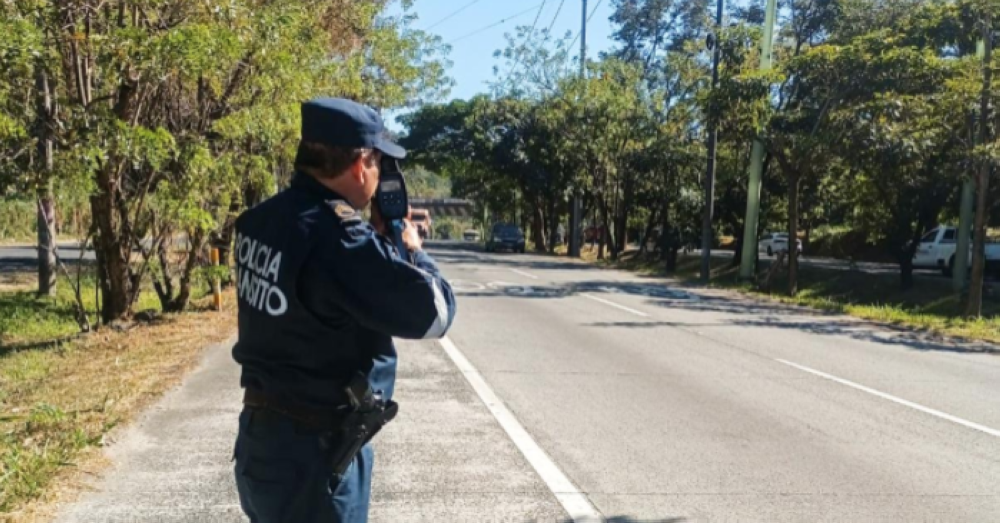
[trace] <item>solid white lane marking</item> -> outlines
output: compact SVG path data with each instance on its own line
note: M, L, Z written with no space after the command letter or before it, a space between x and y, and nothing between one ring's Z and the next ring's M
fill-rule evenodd
M774 360L800 370L864 392L931 415L1000 438L1000 430L991 428L906 400L826 373L782 359Z
M648 314L619 304L590 294L580 294L580 296L614 307L631 313L643 317L648 317Z
M517 269L511 268L510 271L511 271L522 276L532 279L538 279L538 276L533 275L531 274Z
M603 521L603 517L584 494L576 487L524 428L509 409L504 405L481 375L447 336L439 340L441 346L470 384L498 422L570 516L574 523L587 523Z

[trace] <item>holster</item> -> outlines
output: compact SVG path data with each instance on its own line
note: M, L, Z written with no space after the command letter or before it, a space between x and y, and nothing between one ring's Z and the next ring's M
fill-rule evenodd
M382 400L380 392L373 392L365 376L359 373L351 381L345 389L353 410L344 416L341 423L334 433L335 446L331 450L332 471L339 481L363 446L369 442L381 429L386 424L394 418L399 410L397 402Z

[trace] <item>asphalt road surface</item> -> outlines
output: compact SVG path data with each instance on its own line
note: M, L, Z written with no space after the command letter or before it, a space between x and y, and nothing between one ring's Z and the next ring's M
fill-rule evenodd
M542 256L483 253L477 245L436 243L431 249L458 294L459 315L447 338L438 342L401 342L397 396L402 414L376 439L376 468L372 498L372 523L490 521L581 523L682 522L852 523L875 522L997 523L1000 515L1000 349L989 344L956 345L843 317L753 301L728 292L685 289L669 282ZM246 523L237 502L230 458L239 405L238 370L225 343L208 350L202 366L113 441L106 451L114 466L55 520L61 523Z
M459 295L459 318L448 337L550 460L601 514L656 521L703 521L830 522L897 521L998 522L1000 511L1000 354L990 345L959 346L904 332L874 327L852 319L741 299L730 294L683 290L662 280L647 279L578 263L528 255L490 254L454 243L434 252Z
M37 249L30 245L0 245L0 271L7 270L27 270L37 268L38 258ZM58 242L57 247L59 256L67 263L75 263L80 257L79 242ZM84 259L90 261L95 259L93 250L88 250L84 255Z

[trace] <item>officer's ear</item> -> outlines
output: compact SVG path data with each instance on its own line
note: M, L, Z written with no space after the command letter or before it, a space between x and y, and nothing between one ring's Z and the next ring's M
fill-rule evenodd
M365 173L368 163L367 157L371 155L368 153L362 153L351 163L348 169L348 174L355 182L363 184L365 180Z

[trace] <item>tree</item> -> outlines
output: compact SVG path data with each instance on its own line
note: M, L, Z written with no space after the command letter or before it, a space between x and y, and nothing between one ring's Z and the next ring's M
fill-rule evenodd
M53 142L56 169L37 169L15 177L16 184L27 187L68 170L87 181L94 224L102 318L107 322L127 316L150 267L164 310L183 310L190 296L193 273L210 238L229 244L234 216L247 204L259 200L288 176L298 127L298 103L316 95L337 95L372 103L384 109L442 96L448 85L440 55L447 51L438 38L408 28L413 16L383 17L384 0L318 2L314 0L237 1L219 5L177 0L149 4L120 2L60 4L42 0L2 4L2 27L18 35L0 59L10 62L12 74L0 79L3 148L0 157L9 165L25 159L23 143ZM56 110L20 114L24 101L44 100L47 91ZM180 253L171 248L178 236L187 240ZM135 261L134 252L140 251L143 262Z

